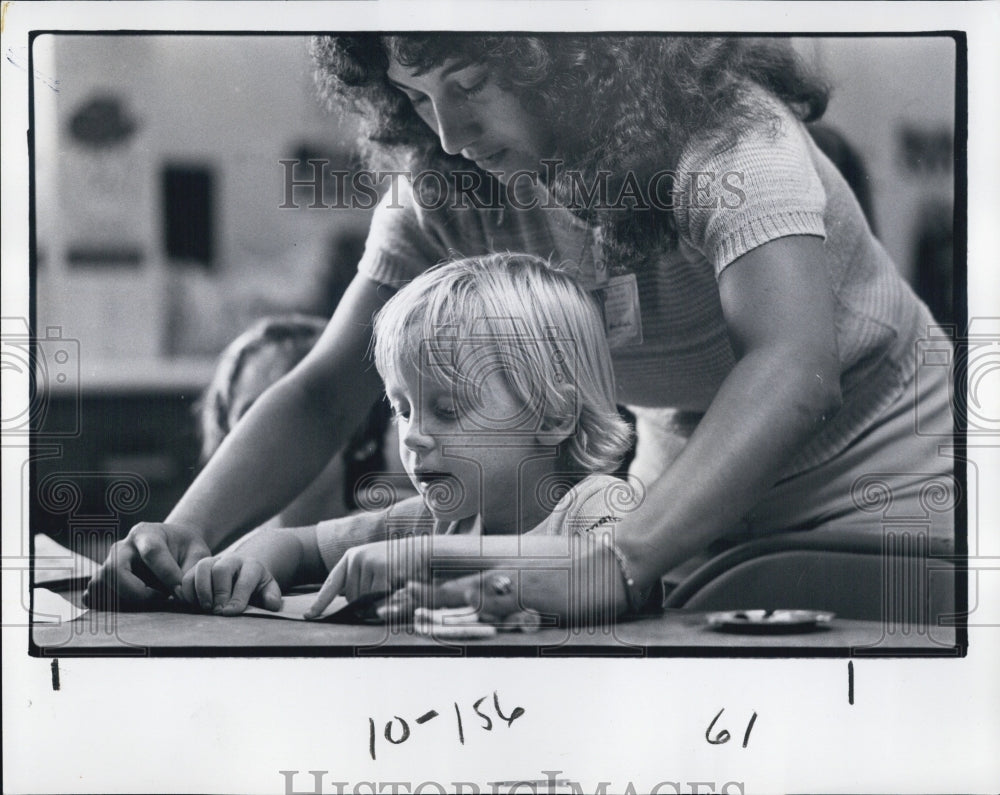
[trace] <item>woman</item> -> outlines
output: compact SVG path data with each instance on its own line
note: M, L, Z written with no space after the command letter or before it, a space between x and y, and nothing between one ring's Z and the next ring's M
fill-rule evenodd
M603 300L621 401L637 413L638 450L631 471L645 491L644 503L621 524L615 557L627 584L612 595L614 610L639 609L665 572L735 531L759 533L878 522L854 502L853 485L862 474L888 472L896 505L917 504L921 477L950 471L935 445L952 431L946 379L920 380L921 423L931 434L914 434L915 345L932 320L874 239L847 184L808 138L801 123L823 114L827 91L801 69L786 42L690 37L467 36L440 34L390 37L367 35L318 39L313 46L320 84L328 98L362 113L374 163L416 175L388 192L376 212L357 276L316 348L297 369L260 400L164 524L139 524L118 547L97 579L126 599L148 599L158 594L135 574L173 589L185 571L227 532L249 527L304 486L345 438L381 385L364 358L371 316L395 287L454 252L468 256L491 250L521 250L578 266L580 279ZM676 459L661 452L678 409L701 420ZM521 594L529 606L566 612L566 600L549 581L536 580ZM419 178L431 168L449 179ZM937 517L948 533L951 514Z

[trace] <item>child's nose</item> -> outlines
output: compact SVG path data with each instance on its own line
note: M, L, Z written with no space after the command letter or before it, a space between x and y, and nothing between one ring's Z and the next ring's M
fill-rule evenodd
M433 435L428 428L424 428L424 423L419 416L414 415L411 420L407 425L404 432L401 437L403 442L406 447L414 451L421 450L426 450L433 447L434 441Z

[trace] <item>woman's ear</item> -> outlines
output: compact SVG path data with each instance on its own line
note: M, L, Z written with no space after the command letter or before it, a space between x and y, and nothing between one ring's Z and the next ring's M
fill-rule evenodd
M580 409L577 392L574 387L566 385L558 388L559 396L558 405L547 407L546 413L535 437L539 444L557 446L577 432Z

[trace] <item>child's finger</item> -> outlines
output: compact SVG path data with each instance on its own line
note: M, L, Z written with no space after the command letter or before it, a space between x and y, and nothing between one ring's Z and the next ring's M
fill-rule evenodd
M265 582L258 586L259 597L261 606L268 610L277 612L281 610L283 600L280 588L278 584L268 572L268 574Z
M352 601L364 593L361 580L364 568L355 558L348 567L344 585L342 590L348 600Z
M211 569L212 575L212 608L214 612L221 612L225 605L231 601L234 590L234 583L243 569L240 561L225 557L215 559ZM247 593L247 601L251 594ZM252 593L252 586L249 592ZM257 581L253 583L254 587Z
M331 570L312 605L305 611L304 618L317 618L343 590L346 578L347 560L346 555Z
M199 560L211 557L211 552L206 544L199 544L191 543L186 548L180 561L180 568L185 575Z
M244 612L251 598L261 585L265 584L271 575L259 564L253 561L244 561L231 588L231 593L228 588L223 588L227 580L227 567L216 567L213 571L213 582L215 582L216 610L221 610L222 615L234 615ZM228 581L232 583L232 574L228 574Z
M357 587L357 594L354 599L369 593L380 592L384 592L388 594L390 587L388 580L388 573L384 565L378 560L370 561L365 567L358 567L363 569L359 575L359 581Z
M195 596L194 603L198 605L203 611L210 612L213 604L212 571L212 565L215 559L207 558L198 562L195 566L194 586Z
M181 585L176 588L174 592L174 596L188 604L194 605L198 605L198 599L195 588L195 580L197 564L191 568L184 575Z

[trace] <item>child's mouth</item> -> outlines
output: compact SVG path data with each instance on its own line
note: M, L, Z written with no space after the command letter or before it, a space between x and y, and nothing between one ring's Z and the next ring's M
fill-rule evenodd
M413 473L418 490L427 504L432 510L445 512L453 510L463 503L465 493L461 481L451 473L435 471L421 471Z
M449 481L455 482L454 476L447 472L433 471L423 471L419 472L415 472L414 476L419 486L424 487L429 487L434 484Z

